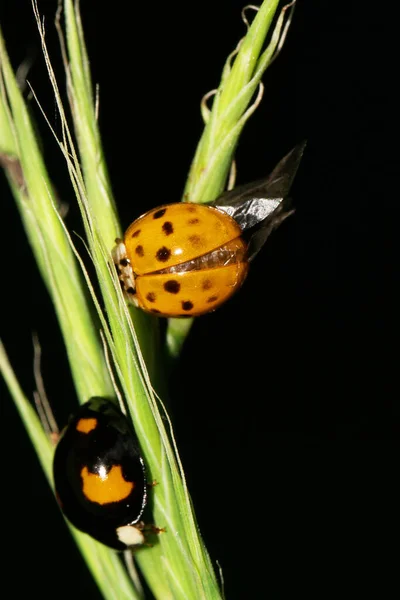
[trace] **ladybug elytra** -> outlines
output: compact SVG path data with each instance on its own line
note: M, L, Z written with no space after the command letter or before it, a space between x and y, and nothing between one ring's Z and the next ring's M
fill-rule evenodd
M65 516L75 527L108 546L118 550L144 543L143 524L140 520L147 502L146 471L136 436L128 420L113 402L95 396L81 406L61 435L56 448L53 463L53 475L57 500Z
M248 271L248 262L246 257L247 245L241 236L242 231L237 222L224 211L207 205L180 202L158 207L141 216L130 225L124 236L124 240L118 240L113 252L113 256L124 292L134 303L145 311L155 315L168 317L197 316L214 310L231 297L244 281Z

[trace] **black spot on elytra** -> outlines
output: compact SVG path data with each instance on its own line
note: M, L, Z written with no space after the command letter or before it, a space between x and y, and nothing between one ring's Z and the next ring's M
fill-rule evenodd
M129 260L126 258L122 258L119 262L119 264L125 267L126 266L129 264Z
M165 208L163 209L157 210L153 215L153 219L158 219L162 217L166 212L167 209Z
M167 247L163 246L156 252L156 256L157 260L161 262L165 262L170 258L171 252Z
M188 220L188 224L190 225L194 225L199 223L199 218L192 218Z
M205 290L209 290L212 286L212 281L209 279L204 279L202 283L202 289Z
M200 246L202 246L202 240L200 235L195 234L188 237L189 242L196 248Z
M218 300L218 296L214 295L215 296L212 296L207 299L207 303L212 303L217 301Z
M174 229L173 228L173 224L169 221L167 221L163 223L162 229L167 236L173 233Z
M135 252L139 257L143 257L144 255L144 250L142 245L139 245L135 248Z
M156 297L155 293L151 292L149 292L146 297L146 299L150 302L155 302L156 298Z
M181 286L179 282L175 280L169 280L164 284L164 288L165 290L166 291L173 294L177 294L180 290Z
M132 287L128 287L130 288L126 288L128 289L126 290L128 294L134 295L135 293L135 289Z
M158 314L161 312L160 310L156 309L151 309L151 313Z
M195 206L191 205L187 206L188 213L189 212L196 212L197 208Z
M181 305L183 310L188 311L193 309L193 303L190 301L182 301Z
M131 237L134 238L138 236L140 234L141 230L139 229L137 230L133 233L132 233Z

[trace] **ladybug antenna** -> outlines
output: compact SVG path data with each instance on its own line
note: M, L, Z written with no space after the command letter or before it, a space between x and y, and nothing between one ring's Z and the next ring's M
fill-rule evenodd
M52 410L45 390L44 383L41 371L41 346L37 334L33 332L32 339L33 337L34 360L33 369L36 388L33 393L35 403L38 414L43 427L47 435L54 442L58 439L59 433L59 429Z

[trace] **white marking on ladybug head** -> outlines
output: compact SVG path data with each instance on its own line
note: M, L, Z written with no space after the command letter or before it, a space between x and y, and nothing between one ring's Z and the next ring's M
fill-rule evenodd
M128 547L143 544L145 539L143 534L138 528L133 525L126 525L120 527L116 529L117 536L120 542L124 543Z

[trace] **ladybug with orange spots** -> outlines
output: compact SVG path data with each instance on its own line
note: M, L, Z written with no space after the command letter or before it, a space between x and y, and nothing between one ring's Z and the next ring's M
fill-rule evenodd
M272 230L294 211L288 207L287 196L302 156L306 144L299 144L281 161L267 179L242 186L224 194L215 201L208 204L198 204L183 202L159 206L138 218L128 227L123 240L117 239L112 253L122 288L128 300L145 311L158 316L168 317L197 316L213 311L227 300L240 288L246 277L250 263L262 247Z
M147 502L146 470L139 448L137 438L128 420L113 402L99 397L94 397L81 406L61 435L56 448L53 463L53 472L56 496L63 513L74 526L106 545L119 551L144 542L143 525L141 518Z

